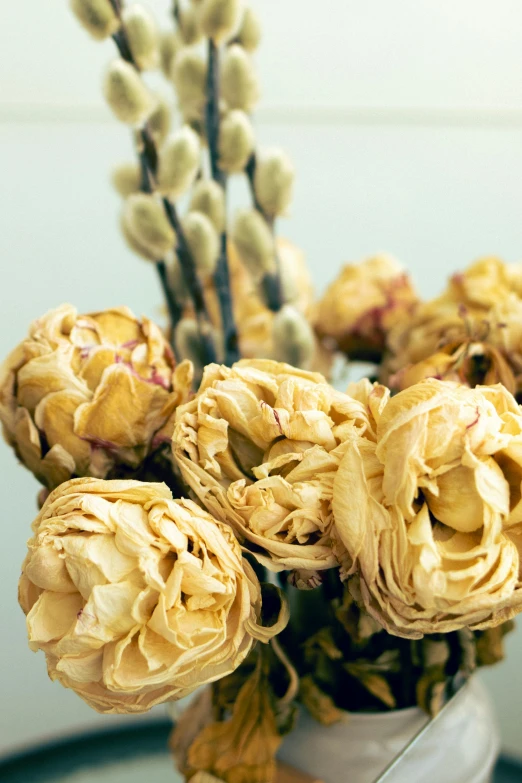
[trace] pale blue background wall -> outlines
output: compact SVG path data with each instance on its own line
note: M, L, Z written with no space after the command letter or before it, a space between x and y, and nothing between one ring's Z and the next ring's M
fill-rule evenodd
M264 20L265 41L257 60L263 83L263 102L257 121L259 136L268 143L283 145L291 152L299 172L294 208L283 232L304 247L319 289L333 277L340 262L382 249L394 253L410 267L424 296L440 290L446 275L483 253L498 253L510 261L522 258L522 6L518 0L343 0L253 0ZM99 96L100 70L112 54L112 46L91 43L68 14L65 0L3 2L0 30L0 303L0 356L22 338L31 319L63 301L73 301L82 311L126 302L137 312L155 316L160 299L153 271L125 250L117 229L118 201L106 182L110 166L130 153L126 130L112 121ZM23 616L16 603L16 585L35 506L36 483L3 446L0 450L1 532L0 545L0 753L47 736L117 719L97 717L72 694L47 681L43 658L27 650ZM520 713L522 630L508 641L509 661L484 676L497 701L506 747L517 753L522 745ZM148 4L166 19L168 0L157 0Z

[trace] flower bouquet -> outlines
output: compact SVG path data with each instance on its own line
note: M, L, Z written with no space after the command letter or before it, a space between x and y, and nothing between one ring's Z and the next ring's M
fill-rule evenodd
M83 315L65 304L34 321L25 340L6 359L0 377L0 416L8 445L43 485L18 591L32 649L44 651L49 674L101 713L136 713L195 694L176 721L170 744L178 770L192 783L266 783L310 779L298 753L291 757L294 771L277 760L308 719L333 731L351 714L388 714L417 707L434 716L476 668L503 658L503 638L522 605L519 561L522 530L522 266L486 257L452 278L441 297L422 303L407 273L387 255L346 266L318 302L300 249L277 233L291 202L294 170L284 151L257 148L251 115L260 94L253 57L260 40L258 16L241 0L175 0L169 29L161 33L145 7L116 0L70 0L72 11L93 39L113 41L117 55L106 71L103 94L116 117L131 128L137 158L114 169L113 183L122 198L121 231L129 246L156 270L165 300L165 329L123 307ZM247 179L251 202L231 216L227 207L227 184L236 175ZM147 72L161 71L174 89L172 96L154 92ZM363 361L366 377L348 384L342 379ZM328 758L317 774L328 781Z

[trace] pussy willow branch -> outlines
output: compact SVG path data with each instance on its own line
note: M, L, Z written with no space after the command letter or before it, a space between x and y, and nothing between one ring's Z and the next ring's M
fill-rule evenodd
M275 272L267 273L261 281L261 289L266 304L269 309L274 312L279 312L285 303L281 280L280 269L280 261L275 243L275 231L274 220L267 216L259 202L256 195L254 182L257 163L256 153L254 152L250 158L245 169L254 205L264 218L268 224L274 238L274 248L276 267Z
M210 321L204 299L202 287L196 272L196 267L175 207L168 198L164 198L163 203L168 219L177 236L177 252L184 280L193 303L200 337L205 365L214 362L217 358ZM153 192L156 179L158 156L155 142L146 125L140 131L139 153L142 176L141 188L146 192ZM168 281L165 261L158 261L156 266L165 297L172 325L172 337L173 349L175 343L174 336L175 328L182 316L182 312ZM112 36L122 58L131 64L136 70L140 70L132 55L124 25L121 24L119 31ZM109 0L120 21L122 9L121 0Z
M219 166L219 138L220 124L219 101L219 50L213 40L209 38L208 52L207 102L205 116L212 177L222 188L226 196L227 177ZM220 306L225 354L224 360L226 365L230 366L240 358L237 329L234 319L228 260L227 235L226 230L220 236L220 253L216 269L213 278Z

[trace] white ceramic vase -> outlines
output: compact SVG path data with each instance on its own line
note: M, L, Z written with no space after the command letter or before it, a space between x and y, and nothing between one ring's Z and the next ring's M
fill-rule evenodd
M346 713L346 721L324 728L303 711L296 729L285 740L280 755L281 760L318 778L325 783L373 783L381 780L385 783L489 783L499 750L499 736L489 696L477 678L473 678L458 693L430 725L427 717L420 709L414 708L385 713L359 714ZM416 741L413 739L425 728ZM398 761L390 768L393 761L399 757Z

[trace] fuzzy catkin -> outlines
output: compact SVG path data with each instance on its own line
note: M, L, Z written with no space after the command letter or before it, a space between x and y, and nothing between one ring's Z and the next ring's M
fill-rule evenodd
M292 200L295 171L292 163L288 157L281 149L270 149L258 156L254 180L254 187L257 200L266 215L272 218L283 215L286 211Z
M203 33L200 22L199 14L196 8L192 6L188 6L179 11L179 23L178 27L179 33L184 44L190 46L198 43L203 38Z
M87 32L96 40L104 40L117 32L120 27L120 22L112 7L110 0L70 0L70 7L77 19Z
M245 49L238 44L234 44L227 49L223 58L221 80L221 94L229 109L240 109L248 113L252 110L259 98L259 87L257 78L251 58Z
M255 142L255 136L251 121L246 113L240 110L233 110L227 114L221 122L219 138L219 164L221 169L228 173L237 173L243 171L254 150Z
M203 280L210 278L215 271L219 255L220 248L219 237L214 226L207 216L199 212L194 211L188 213L183 220L183 226L185 237L190 249L198 273Z
M261 26L259 18L256 12L248 5L244 12L239 30L235 39L247 52L252 53L258 48L261 40Z
M240 258L254 280L259 281L268 273L276 272L274 239L271 231L265 219L256 209L239 211L233 224L232 237Z
M162 95L157 95L155 108L148 120L148 128L152 135L157 146L160 147L164 142L170 132L171 124L171 108L167 100Z
M141 170L139 164L135 162L126 162L114 167L112 172L111 181L114 188L121 197L126 198L132 194L140 191L141 187Z
M141 5L136 3L124 8L122 15L122 19L129 46L134 60L139 70L153 70L159 67L160 62L159 41L159 32L154 18L148 10Z
M272 328L274 352L273 358L278 361L287 363L306 370L312 360L315 349L315 340L313 331L305 316L292 305L287 304L275 315Z
M184 304L189 298L189 292L185 282L182 269L178 258L176 254L173 252L167 261L167 273L169 284L176 300L180 304Z
M172 78L177 94L179 103L183 112L199 112L203 110L206 102L207 63L196 48L186 47L179 52L174 60L172 70Z
M209 218L218 234L222 234L226 227L226 214L225 195L221 186L213 180L200 180L195 185L192 194L189 206L189 210L203 213Z
M140 74L133 66L119 57L111 63L106 73L103 88L104 95L110 108L118 119L122 122L136 126L142 125L148 118L154 109L154 99L142 80Z
M159 38L160 67L165 77L169 79L172 77L173 64L176 57L183 47L184 43L177 31L175 32L161 32Z
M122 224L126 238L130 237L142 250L142 256L146 251L148 259L155 260L161 260L173 249L176 239L176 235L169 222L161 201L152 195L141 193L130 196L125 202L122 219Z
M157 181L160 192L174 199L180 198L191 186L197 175L200 165L201 144L197 135L189 126L185 125L169 137L160 150Z
M175 342L177 354L181 360L190 360L194 368L194 379L196 386L199 385L204 369L206 353L197 323L193 318L186 317L180 320L175 329ZM215 330L211 329L209 335L212 339L219 355L222 353L221 343L222 343L221 335Z
M207 37L213 39L215 43L219 45L229 38L238 30L241 18L241 14L243 6L242 0L203 0L200 7L200 21L203 32Z

